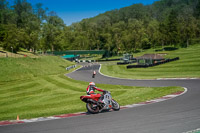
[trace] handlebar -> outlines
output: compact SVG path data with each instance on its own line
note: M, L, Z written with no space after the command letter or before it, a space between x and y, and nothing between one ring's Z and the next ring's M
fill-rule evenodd
M103 94L109 93L110 95L110 91L103 91Z

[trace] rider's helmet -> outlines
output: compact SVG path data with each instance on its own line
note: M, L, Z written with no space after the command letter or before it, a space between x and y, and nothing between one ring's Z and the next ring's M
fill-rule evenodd
M90 82L89 85L95 86L95 83L94 82Z

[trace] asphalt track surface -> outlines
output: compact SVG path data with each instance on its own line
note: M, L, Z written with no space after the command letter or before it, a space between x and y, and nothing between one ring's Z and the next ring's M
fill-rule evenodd
M101 113L93 115L87 115L54 120L31 123L18 124L14 125L0 126L0 133L93 133L157 133L181 133L193 130L200 128L200 79L184 80L134 80L118 79L114 78L106 77L98 73L99 65L94 65L89 67L84 67L74 72L66 75L74 79L85 81L93 81L97 83L110 84L116 84L132 86L180 86L185 87L189 90L185 94L175 98L161 102L122 110L115 112L109 112ZM94 70L97 72L96 77L92 79L92 73Z

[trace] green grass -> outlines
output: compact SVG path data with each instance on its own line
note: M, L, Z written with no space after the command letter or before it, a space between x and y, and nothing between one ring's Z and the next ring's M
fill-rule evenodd
M58 57L46 56L48 57L30 58L1 58L0 61L1 66L0 67L1 72L0 75L0 120L15 120L19 114L20 119L28 119L38 117L42 117L70 113L86 111L85 103L80 100L79 97L86 94L86 88L88 84L87 82L77 81L66 77L63 75L69 71L65 71L65 67L74 64ZM120 105L124 105L136 103L152 99L183 90L181 87L134 87L117 85L113 85L97 84L98 87L107 90L111 91L114 99L118 101Z
M166 58L169 58L180 57L180 60L168 63L153 67L145 68L138 68L126 69L126 65L106 64L103 65L101 71L103 74L115 77L125 78L136 79L147 79L166 78L200 78L200 55L199 53L200 49L200 45L193 45L195 46L191 46L188 48L181 48L175 51L170 51L156 52L159 53L167 53ZM146 53L152 53L153 51L154 50L149 50L144 52L133 55L135 56L140 56Z
M68 66L73 65L75 64L58 57L52 56L41 56L43 57L35 58L28 58L30 57L24 58L0 58L0 83L4 81L4 82L8 81L17 80L23 80L29 78L31 78L44 75L51 75L59 73L63 73L67 71L64 69Z
M43 76L35 78L31 80L19 81L14 81L7 84L0 85L0 120L16 119L16 116L19 115L21 119L26 119L38 117L47 116L77 112L86 111L85 104L78 98L82 95L86 95L86 88L89 83L73 80L68 78L61 74L62 75L57 75ZM183 90L182 88L178 87L135 87L116 85L111 85L97 84L97 86L103 89L111 91L114 99L118 101L120 105L124 105L136 103L152 99Z
M0 46L0 51L7 52L5 53L0 52L0 58L10 57L15 58L20 58L24 57L25 54L27 57L35 58L39 57L35 54L33 54L33 52L28 51L25 49L19 49L21 50L16 53L13 53L5 50L1 47Z

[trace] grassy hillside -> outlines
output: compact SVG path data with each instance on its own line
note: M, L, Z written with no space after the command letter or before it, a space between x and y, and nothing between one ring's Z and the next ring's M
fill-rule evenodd
M69 71L65 71L65 67L74 64L58 57L46 56L48 57L30 58L0 58L0 71L1 69L0 78L0 120L15 120L19 114L20 119L26 119L38 117L47 116L77 112L86 111L85 103L80 100L79 97L86 94L86 88L88 84L87 82L77 81L66 77L63 75ZM182 88L178 87L160 87L162 88L154 87L134 87L115 85L110 85L98 84L97 86L103 89L111 91L113 98L117 100L121 105L124 105L136 103L163 96L172 93L183 90Z
M169 51L155 52L158 53L164 53L168 54L164 57L169 58L180 57L180 60L173 62L168 63L153 67L145 68L138 68L126 69L126 65L120 66L121 65L111 64L104 64L102 67L101 72L107 75L111 76L124 78L141 79L147 79L166 78L200 78L200 55L199 53L200 49L200 45L193 45L195 46L191 46L188 48L181 48L177 50L173 51ZM152 49L134 55L134 57L144 55L142 54L151 53L155 53Z
M26 79L40 76L45 75L49 75L58 74L66 72L65 68L70 65L74 64L59 57L51 56L41 56L43 57L35 58L0 58L0 71L1 69L0 78L0 84L2 80L3 81L22 80Z

